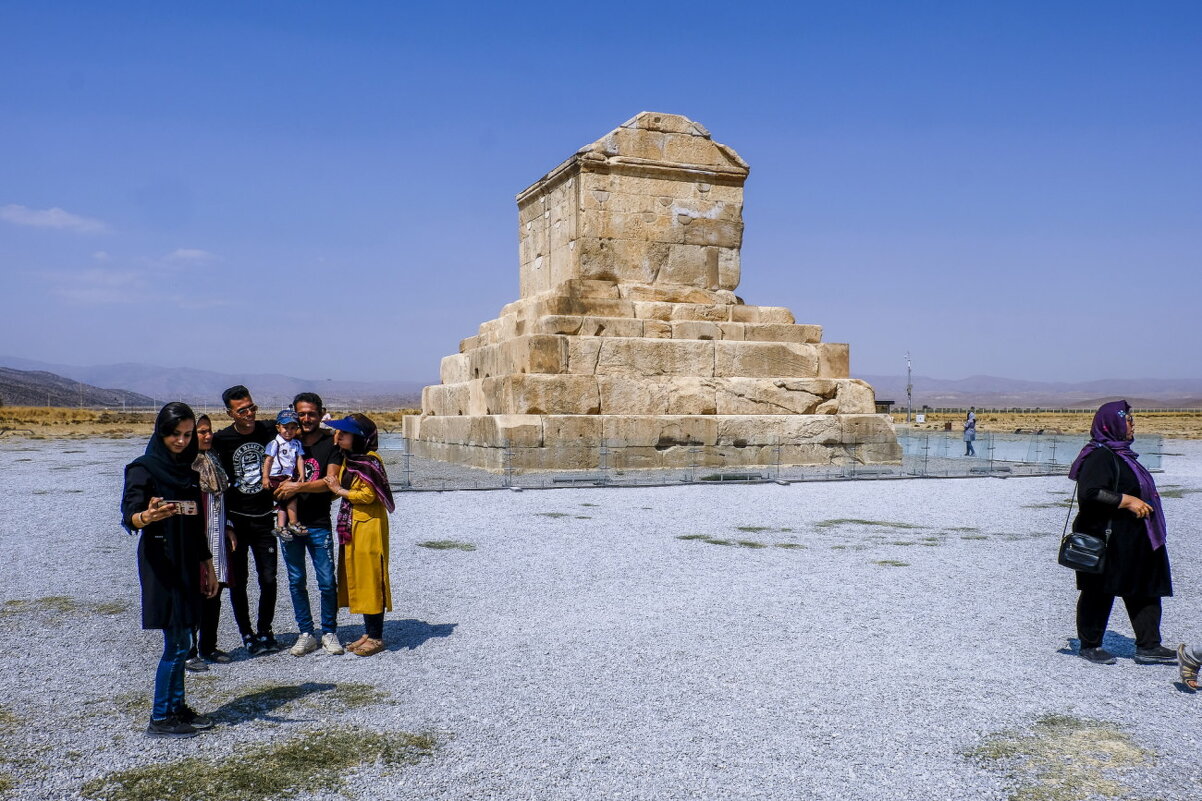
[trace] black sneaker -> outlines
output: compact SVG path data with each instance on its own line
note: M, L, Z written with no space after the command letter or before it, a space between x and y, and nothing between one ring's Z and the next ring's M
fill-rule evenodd
M188 725L198 731L209 729L214 727L215 721L209 716L198 713L186 704L177 711L176 716L181 723Z
M184 664L186 670L196 672L201 672L209 670L208 664L203 659L198 656L194 656L187 659Z
M231 662L231 657L225 652L218 649L203 655L203 657L206 661L215 663L224 664Z
M1094 664L1107 665L1112 665L1116 663L1116 659L1112 654L1101 647L1095 647L1093 648L1082 648L1079 652L1079 656Z
M173 715L161 720L151 720L146 731L146 736L154 738L189 738L197 735L197 729L193 726L180 720L177 716Z
M261 638L257 638L253 635L243 635L243 644L249 655L254 656L264 653L265 647Z
M262 653L275 653L280 651L281 647L275 638L272 632L266 632L268 633L259 635L258 640Z
M1162 646L1158 646L1149 649L1137 648L1135 653L1134 660L1137 664L1177 664L1177 652Z

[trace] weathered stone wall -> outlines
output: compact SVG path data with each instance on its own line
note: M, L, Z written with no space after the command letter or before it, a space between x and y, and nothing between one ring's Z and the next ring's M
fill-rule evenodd
M518 196L521 297L460 344L460 353L443 358L439 385L424 388L422 416L406 418L405 429L415 453L501 470L504 447L516 469L576 469L595 466L602 443L615 453L614 463L624 467L672 467L698 463L749 465L780 461L786 464L894 461L901 457L891 425L875 413L872 387L849 376L848 345L822 342L822 326L797 323L788 308L745 305L734 293L740 278L743 184L749 168L732 149L712 141L705 128L683 117L645 112L577 153Z

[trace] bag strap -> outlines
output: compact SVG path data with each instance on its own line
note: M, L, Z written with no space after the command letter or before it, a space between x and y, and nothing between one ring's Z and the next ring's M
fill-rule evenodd
M1099 444L1099 447L1110 452L1115 466L1115 480L1113 492L1118 495L1120 467L1118 458L1114 451L1105 445ZM1067 535L1069 522L1077 493L1075 489L1070 498L1070 504L1062 533L1062 537ZM1104 531L1107 542L1112 532L1113 524L1113 517L1108 520Z

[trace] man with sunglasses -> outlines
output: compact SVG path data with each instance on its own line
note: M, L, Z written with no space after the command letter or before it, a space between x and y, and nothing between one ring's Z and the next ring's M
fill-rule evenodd
M274 523L274 500L272 491L263 487L262 476L265 448L276 436L275 426L256 420L257 408L246 386L238 385L223 391L222 398L233 424L213 434L212 446L232 483L225 496L227 517L235 539L229 555L231 607L246 649L251 656L281 650L272 631L277 591L277 543L272 531ZM259 588L257 634L251 626L247 591L248 577L248 552L253 552Z

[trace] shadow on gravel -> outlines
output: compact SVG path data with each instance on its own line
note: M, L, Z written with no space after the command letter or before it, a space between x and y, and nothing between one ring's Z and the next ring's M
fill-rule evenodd
M386 620L384 624L384 639L387 651L414 650L422 646L430 639L450 637L458 623L432 624L414 619ZM363 626L340 626L339 631L345 635L345 639L352 641L358 638L363 632Z
M307 682L299 685L282 685L262 689L240 697L226 703L209 713L216 721L229 725L235 725L254 720L263 720L276 723L287 723L302 722L300 718L289 718L274 714L280 707L314 694L335 691L337 684Z
M1135 654L1135 641L1131 638L1108 630L1104 636L1102 647L1118 658L1133 659ZM1073 656L1077 656L1080 648L1080 641L1076 638L1069 638L1067 646L1058 650L1061 654Z

